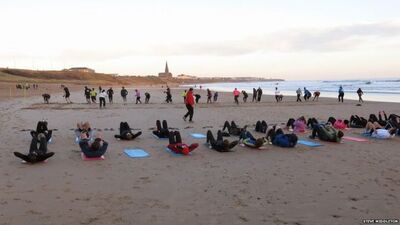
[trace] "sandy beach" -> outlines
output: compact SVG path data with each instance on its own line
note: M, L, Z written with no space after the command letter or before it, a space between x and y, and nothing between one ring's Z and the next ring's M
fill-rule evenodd
M201 92L202 98L195 108L194 123L184 122L182 117L186 111L179 89L172 89L174 104L163 103L165 96L162 89L141 89L142 95L148 90L151 94L150 104L133 104L133 90L128 96L129 104L124 106L117 88L114 103L101 110L97 104L86 105L81 87L76 87L71 96L72 104L66 104L59 89L52 92L51 104L43 104L39 88L38 95L24 98L1 98L0 105L0 172L0 225L16 225L127 224L186 224L210 225L225 224L280 224L307 225L362 224L362 219L400 219L400 153L398 149L400 136L389 140L370 140L365 143L346 141L340 144L322 142L324 146L315 148L298 145L292 150L269 145L263 150L255 150L237 145L235 153L220 153L210 149L205 145L205 139L195 140L188 135L193 132L205 134L208 129L216 133L222 126L225 120L233 120L240 126L249 125L249 130L253 131L256 120L266 120L269 125L286 123L289 117L297 118L301 115L327 121L329 116L347 119L353 114L364 116L384 110L388 113L400 114L400 104L394 103L367 102L361 106L357 106L355 100L338 103L336 99L320 98L319 102L296 103L294 97L286 97L282 103L275 103L274 96L264 96L261 103L247 103L235 106L231 93L220 93L218 103L206 104L206 94ZM44 163L32 165L23 164L11 153L15 151L28 152L31 137L27 129L34 129L40 119L47 119L50 129L57 129L53 134L53 143L48 145L49 151L55 152L55 156ZM78 121L89 121L95 129L103 129L104 139L110 143L104 161L81 161L79 146L74 143L74 129ZM168 141L155 139L150 133L157 119L167 120L170 127L178 128L185 143L199 142L200 146L189 156L175 157L164 150ZM132 128L143 130L143 134L133 141L119 141L114 138L121 121L127 121ZM149 158L135 159L126 157L122 151L126 148L143 148L151 154ZM363 129L350 129L344 134L358 137ZM298 135L306 139L311 132ZM260 133L251 132L260 137Z

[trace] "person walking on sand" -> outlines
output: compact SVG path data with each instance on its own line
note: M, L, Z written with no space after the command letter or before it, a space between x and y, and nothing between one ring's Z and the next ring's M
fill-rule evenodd
M257 102L261 102L261 98L263 93L261 88L259 87L257 90Z
M166 93L166 102L168 103L172 103L172 96L171 91L168 85L167 88L165 92L163 93Z
M257 97L257 91L254 87L253 90L252 102L256 101Z
M109 99L109 103L112 104L113 102L113 96L114 92L111 86L107 91L108 99Z
M236 87L233 92L234 98L235 103L238 105L239 103L238 99L240 95L240 91L236 90L238 89Z
M362 95L364 94L362 90L360 89L362 88L358 88L357 92L359 99L360 104L362 102L363 103Z
M213 95L212 94L210 90L211 89L207 89L207 104L210 103L212 103L212 99L211 101Z
M213 97L213 101L216 102L218 99L218 92L215 92Z
M194 94L196 104L200 103L199 102L200 97L201 99L201 95L197 93L198 94Z
M186 119L189 115L189 122L193 122L192 120L194 112L194 107L195 103L193 95L193 88L190 88L188 92L187 92L185 104L188 111L183 117L183 120L186 121Z
M100 109L103 108L105 108L106 104L106 100L107 94L105 90L103 89L99 95Z
M280 102L282 99L280 97L281 95L279 89L278 91L278 87L275 87L275 96L276 102Z
M305 87L304 88L304 100L307 101L309 100L311 96L311 92Z
M90 87L89 89L86 85L85 87L84 94L86 98L87 103L90 104L91 104L90 93L91 92Z
M127 103L127 98L128 92L123 86L120 93L123 100L124 105L128 104Z
M137 105L138 103L142 104L141 99L140 101L141 97L139 90L135 89L136 103Z
M64 97L67 102L68 103L72 103L70 99L70 91L69 90L65 85L64 90Z
M340 85L338 92L338 100L339 102L343 102L344 94L344 90L342 86Z
M297 96L297 98L296 102L300 102L298 101L302 102L301 98L300 98L302 94L301 88L298 88L296 92Z
M150 93L146 92L145 93L145 104L148 104L151 96L150 97Z
M248 95L246 91L244 90L242 90L243 98L243 102L247 103L245 102L247 102Z
M97 93L93 87L90 93L92 102L92 103L96 103L96 99Z

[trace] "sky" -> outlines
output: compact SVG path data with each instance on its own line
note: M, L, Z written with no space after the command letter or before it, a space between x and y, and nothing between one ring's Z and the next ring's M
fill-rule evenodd
M0 0L0 67L21 68L44 70L56 70L72 67L83 66L92 68L99 72L127 75L155 75L164 70L166 60L173 75L184 74L199 76L226 77L248 76L294 80L310 79L377 78L400 77L400 1L396 0L279 0L212 0L193 1L189 0L157 0L147 1L125 0Z

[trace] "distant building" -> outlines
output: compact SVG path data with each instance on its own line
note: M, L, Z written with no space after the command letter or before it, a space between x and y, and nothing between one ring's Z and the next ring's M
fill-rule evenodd
M76 72L91 73L95 73L95 70L85 67L71 67L73 68L65 69L62 71Z
M180 75L178 75L177 78L180 79L197 79L197 77L195 76L188 75L182 74Z
M168 64L166 61L165 72L160 72L158 75L159 77L164 78L172 78L172 73L169 72Z

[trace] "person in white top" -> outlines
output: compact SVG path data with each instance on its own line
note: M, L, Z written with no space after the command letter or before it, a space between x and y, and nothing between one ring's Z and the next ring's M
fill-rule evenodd
M278 87L275 87L275 94L276 102L278 102L282 101L283 96L281 95L279 89L278 91Z
M103 89L99 95L100 107L100 108L104 107L105 109L106 103L106 99L108 96L105 90Z
M396 133L397 128L384 129L380 124L376 122L372 123L373 122L368 122L366 126L366 133L368 133L372 136L370 137L381 139L388 139L394 137Z

